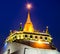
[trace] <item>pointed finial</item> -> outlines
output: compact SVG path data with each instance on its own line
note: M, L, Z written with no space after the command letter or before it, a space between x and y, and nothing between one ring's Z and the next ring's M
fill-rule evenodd
M28 11L27 22L26 20L27 23L31 22L30 16L30 12Z
M20 23L20 31L22 31L23 30L22 25L22 23Z
M46 26L46 33L50 33L48 31L48 26Z
M10 34L12 31L13 30L10 30Z
M10 34L12 34L12 30L10 30Z
M20 23L20 26L22 26L22 23Z

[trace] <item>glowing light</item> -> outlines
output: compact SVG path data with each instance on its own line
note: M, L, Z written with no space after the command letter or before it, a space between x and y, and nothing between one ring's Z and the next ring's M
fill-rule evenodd
M39 40L36 42L42 44L43 42Z
M29 9L29 11L32 7L32 6L29 2L27 5L27 9Z
M44 44L49 44L49 42L46 42L38 40L37 43Z
M18 35L17 38L18 39L20 39Z

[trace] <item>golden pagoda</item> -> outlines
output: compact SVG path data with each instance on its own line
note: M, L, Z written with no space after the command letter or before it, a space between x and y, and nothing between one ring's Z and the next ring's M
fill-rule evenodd
M39 32L34 30L34 28L30 18L30 12L28 12L27 20L26 23L25 22L24 29L21 30L21 29L20 29L20 31L17 31L16 30L13 32L10 30L10 35L7 37L6 42L20 42L20 43L23 43L32 47L34 47L34 48L46 48L47 49L48 48L48 49L52 49L53 48L56 49L50 45L52 42L51 42L52 41L52 38L51 35L49 34L49 32L48 32L48 26L46 27L46 31L45 32ZM22 28L22 23L21 23L20 28ZM30 43L28 44L28 43ZM30 44L30 45L29 45Z
M52 38L51 35L49 34L49 31L48 31L48 26L46 27L46 31L44 32L35 31L34 27L33 26L32 22L31 22L31 19L30 19L30 11L28 11L28 16L27 16L27 20L26 23L25 22L24 29L22 28L22 23L20 23L20 30L15 30L15 31L10 30L10 33L9 36L6 38L6 41L5 41L5 46L4 46L5 51L3 52L3 54L60 54L54 46L52 43ZM27 6L30 8L31 7L30 5ZM6 48L6 49L5 49Z
M34 32L34 28L30 18L30 12L28 12L28 15L27 20L25 24L24 29L23 31L28 32Z

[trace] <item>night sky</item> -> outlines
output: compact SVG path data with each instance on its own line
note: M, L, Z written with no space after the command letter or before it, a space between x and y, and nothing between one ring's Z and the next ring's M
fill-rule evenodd
M5 39L6 39L9 34L10 30L19 30L20 22L22 22L22 26L24 26L25 21L26 23L27 14L28 10L26 8L26 4L27 2L32 3L33 7L30 11L31 15L31 19L33 23L35 29L41 31L45 30L46 26L49 26L49 32L52 36L53 40L53 43L58 50L60 51L60 0L0 0L0 49L3 47Z

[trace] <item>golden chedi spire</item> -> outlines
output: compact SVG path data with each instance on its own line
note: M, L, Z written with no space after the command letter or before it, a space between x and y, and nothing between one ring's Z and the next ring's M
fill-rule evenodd
M33 24L32 23L30 17L30 12L28 11L27 21L26 22L24 26L24 31L27 32L34 32Z
M30 16L30 12L28 10L27 22L30 23L31 21Z

